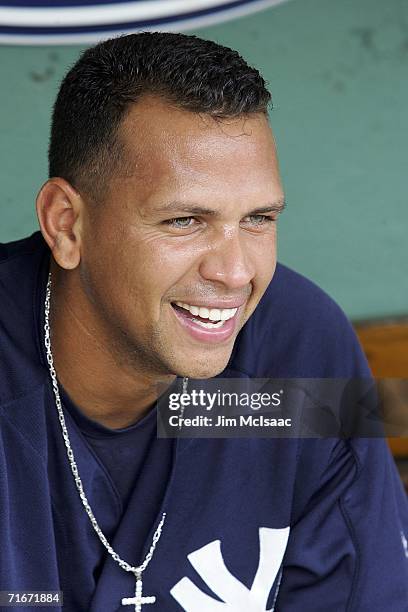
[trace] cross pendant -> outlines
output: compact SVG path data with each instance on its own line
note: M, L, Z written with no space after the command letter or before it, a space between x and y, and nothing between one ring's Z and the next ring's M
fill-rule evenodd
M136 574L136 579L135 596L130 598L122 598L121 602L123 606L128 605L135 605L135 612L142 612L142 604L152 604L156 602L156 596L149 596L143 597L142 593L143 585L142 581L141 574Z

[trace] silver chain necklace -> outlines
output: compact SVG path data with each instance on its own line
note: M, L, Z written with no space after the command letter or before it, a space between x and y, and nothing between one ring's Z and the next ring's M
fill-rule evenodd
M46 355L54 393L56 406L70 466L79 495L93 528L104 546L110 555L119 565L123 570L133 573L136 581L135 590L135 597L121 599L122 606L135 604L135 612L142 612L142 604L152 604L156 602L156 596L143 596L142 592L143 588L142 575L152 558L161 535L166 515L165 511L153 535L151 547L140 566L132 566L122 559L114 550L103 533L91 508L85 493L69 438L62 406L51 346L49 315L50 311L51 287L51 271L48 278L45 301L45 311L44 340L46 351ZM188 377L183 377L183 393L187 393Z

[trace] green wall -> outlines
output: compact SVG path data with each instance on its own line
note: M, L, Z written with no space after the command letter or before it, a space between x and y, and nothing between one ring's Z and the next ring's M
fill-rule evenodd
M280 260L313 279L337 300L349 316L355 319L408 314L408 190L406 182L408 163L407 145L408 123L408 2L402 0L293 0L257 14L200 30L196 33L236 48L252 63L259 67L270 84L275 106L271 118L277 141L288 206L280 222ZM37 190L46 177L46 155L51 106L61 77L77 57L80 47L4 47L0 48L0 160L2 193L0 200L0 241L14 240L36 229L34 201Z

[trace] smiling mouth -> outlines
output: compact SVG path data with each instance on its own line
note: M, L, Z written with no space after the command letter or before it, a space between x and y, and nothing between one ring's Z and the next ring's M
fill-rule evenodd
M231 319L236 315L238 308L228 308L224 309L200 307L177 301L178 302L172 303L172 307L177 311L178 311L185 317L198 326L208 330L221 328Z

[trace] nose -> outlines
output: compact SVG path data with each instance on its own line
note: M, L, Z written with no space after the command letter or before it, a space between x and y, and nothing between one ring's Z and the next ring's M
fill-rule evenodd
M226 231L209 244L205 254L200 262L199 271L202 278L209 281L222 283L226 287L230 289L238 289L246 286L251 282L255 275L255 267L251 261L249 247L246 243L239 230Z

